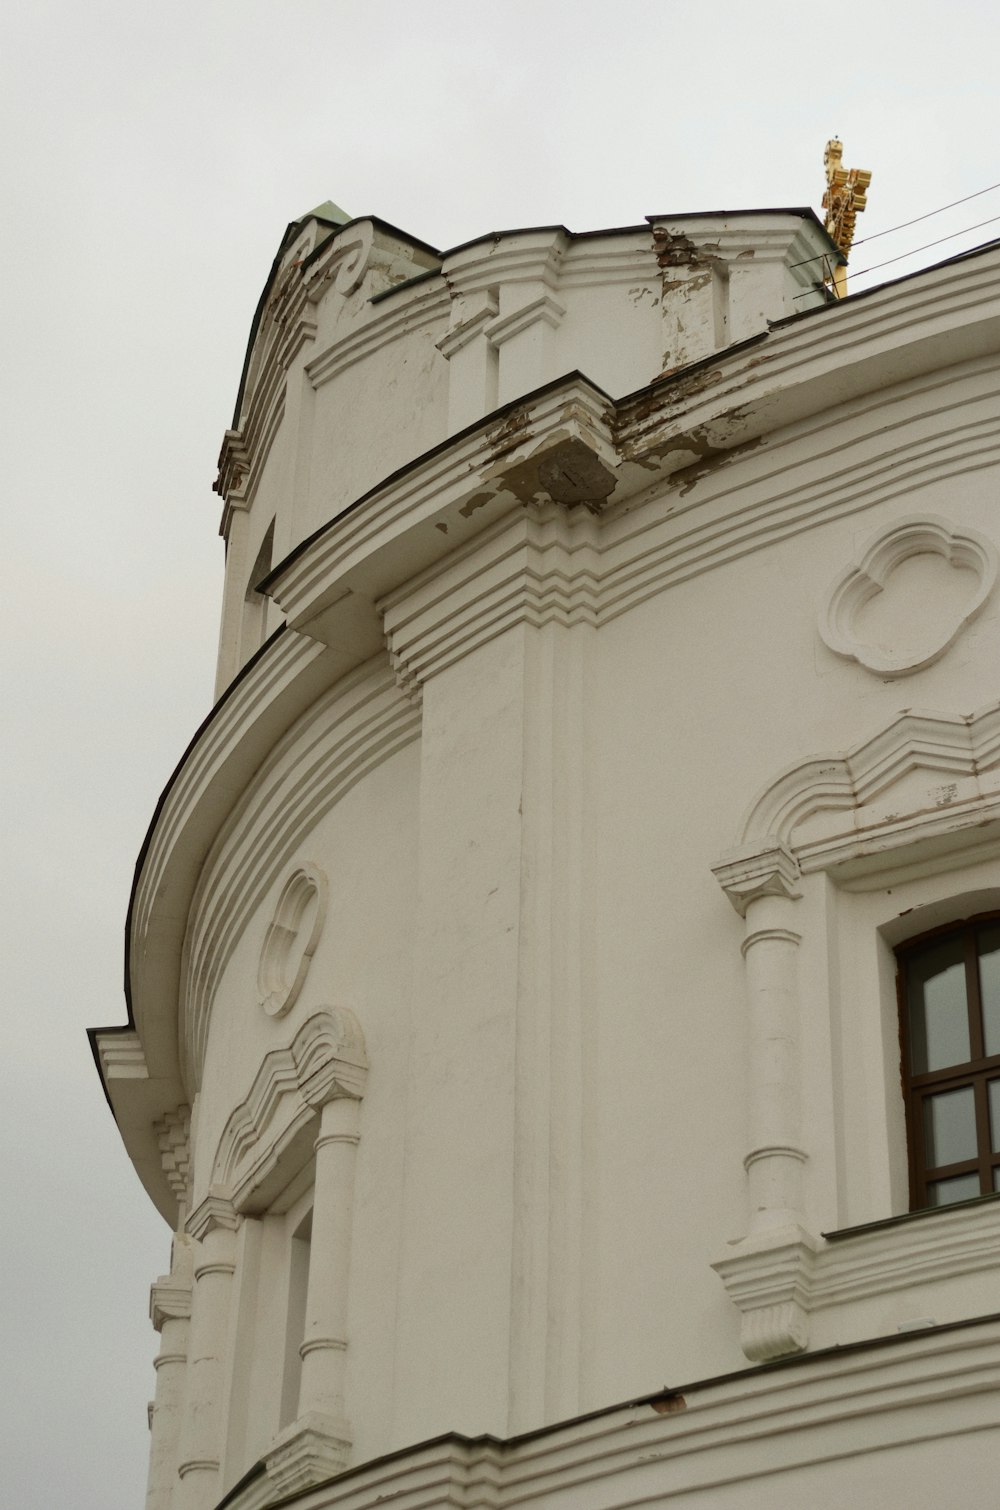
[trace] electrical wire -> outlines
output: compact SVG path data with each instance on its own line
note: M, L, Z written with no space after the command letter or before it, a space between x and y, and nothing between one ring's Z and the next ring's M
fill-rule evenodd
M852 248L873 240L906 228L1000 188L1000 182L981 190L890 228L859 239L852 243ZM822 253L789 265L792 268L806 265L812 261L821 260L830 254ZM991 223L987 221L980 224ZM938 244L933 242L928 245Z
M1000 188L1000 182L919 216L913 219L883 231L861 238L852 244L858 246L868 241L890 234L898 230L906 228L976 198Z
M969 227L933 241L857 272L851 270L850 276L855 279L871 272L919 253L976 230L1000 220L1000 214Z
M1000 220L1000 215L998 215L946 236L935 240L859 271L848 269L852 280L863 276L897 262L917 255L921 252L962 236ZM793 297L797 300L814 292L818 284ZM825 277L832 282L832 272L828 266ZM829 254L822 254L823 260L829 262Z

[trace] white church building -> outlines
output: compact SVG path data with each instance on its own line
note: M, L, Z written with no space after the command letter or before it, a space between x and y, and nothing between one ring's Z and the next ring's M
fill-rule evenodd
M1000 1452L1000 621L1000 243L853 297L833 300L822 280L839 255L814 213L801 209L653 216L641 225L575 235L560 226L492 233L443 254L375 218L350 220L329 203L288 227L256 313L219 477L227 558L216 702L165 790L139 856L127 927L128 1024L91 1034L105 1089L135 1170L174 1233L169 1272L153 1284L150 1315L159 1335L147 1510L426 1510L610 1510L663 1503L684 1510L985 1504Z

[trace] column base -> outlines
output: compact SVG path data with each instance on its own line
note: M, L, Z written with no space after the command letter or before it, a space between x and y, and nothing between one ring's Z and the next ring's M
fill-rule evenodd
M809 1342L809 1319L814 1261L822 1242L797 1224L754 1234L733 1245L733 1254L712 1264L742 1315L741 1344L747 1358L757 1363L803 1351Z

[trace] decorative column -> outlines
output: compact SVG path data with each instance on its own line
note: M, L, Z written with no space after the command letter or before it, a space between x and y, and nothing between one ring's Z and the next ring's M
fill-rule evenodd
M315 1144L315 1183L303 1341L299 1349L302 1361L297 1418L276 1440L266 1458L268 1476L282 1497L299 1492L347 1467L351 1436L344 1405L349 1285L356 1151L359 1138L360 1102L366 1079L361 1031L351 1017L356 1034L352 1064L347 1058L333 1062L320 1109L320 1125ZM341 1019L348 1020L346 1009L340 1009Z
M156 1387L150 1422L151 1434L150 1460L146 1510L170 1510L177 1474L187 1361L193 1258L191 1239L184 1233L177 1233L173 1239L170 1275L159 1278L150 1289L150 1315L152 1323L161 1338L160 1352L155 1361Z
M807 1155L802 1147L800 1016L797 958L801 935L795 927L799 868L785 847L777 842L765 849L737 857L712 868L731 902L747 923L743 944L748 1018L748 1151L743 1162L748 1175L749 1225L746 1238L734 1245L734 1255L713 1265L743 1313L742 1345L746 1354L756 1362L802 1350L808 1341L809 1275L818 1240L806 1230L803 1212L803 1171Z
M186 1229L201 1245L195 1260L187 1375L180 1453L177 1510L209 1510L218 1500L224 1423L223 1396L235 1260L235 1241L240 1219L226 1193L215 1186L187 1220Z

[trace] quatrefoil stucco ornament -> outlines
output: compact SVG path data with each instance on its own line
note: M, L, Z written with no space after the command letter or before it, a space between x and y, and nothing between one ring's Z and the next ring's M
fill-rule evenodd
M991 541L972 529L955 526L935 515L919 515L900 520L871 539L853 563L841 572L828 590L819 618L819 634L830 649L883 677L903 677L931 664L947 650L967 623L982 609L996 581L998 553ZM878 621L884 607L888 614L889 624ZM909 562L909 578L899 569Z
M282 890L262 946L258 969L258 990L260 1003L267 1015L279 1017L290 1011L300 992L323 928L327 901L327 879L320 868L310 863L301 863L289 876Z

